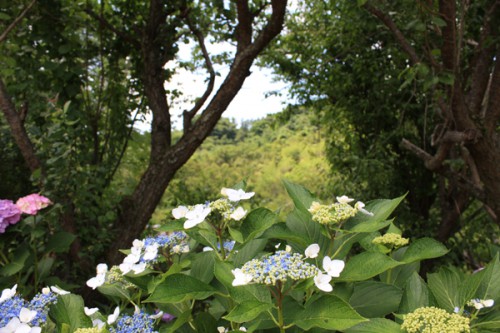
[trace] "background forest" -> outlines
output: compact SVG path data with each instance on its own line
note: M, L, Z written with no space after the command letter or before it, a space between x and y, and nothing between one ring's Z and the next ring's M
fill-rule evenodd
M318 199L328 200L344 194L365 201L405 197L395 212L402 234L411 239L431 237L445 244L450 251L445 257L424 262L421 276L441 265L453 264L467 273L481 268L499 253L500 189L500 3L494 0L468 1L304 1L144 1L0 0L0 199L14 200L30 193L41 193L54 203L39 222L35 218L0 235L0 250L10 254L1 257L0 289L20 280L28 293L47 282L74 288L94 273L97 262L119 263L124 255L118 250L129 248L133 241L170 222L173 208L217 199L223 187L242 186L256 193L250 208L264 206L283 218L295 208L282 182L289 181L307 187ZM254 66L268 67L289 86L290 103L280 113L239 124L222 116L252 71ZM179 69L203 73L206 89L191 101L182 92L169 84ZM180 45L192 45L190 61L179 59ZM135 125L147 115L151 122L150 131L139 132ZM173 106L182 102L189 106L180 117L174 114ZM217 65L228 68L227 74L216 71ZM39 271L28 268L36 261Z

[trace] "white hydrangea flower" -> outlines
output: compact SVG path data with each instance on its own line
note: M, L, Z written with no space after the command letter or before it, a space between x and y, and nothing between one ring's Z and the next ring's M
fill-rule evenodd
M156 243L154 243L154 244L146 246L145 249L143 257L143 259L147 261L152 260L156 258L158 254L158 249L159 245Z
M221 194L227 197L230 201L237 202L237 201L249 199L254 196L255 192L246 192L241 189L236 190L234 189L226 188L222 188L221 190Z
M483 309L481 308L492 307L494 304L494 300L492 299L483 300L481 299L473 299L469 301L469 304L474 307L478 310Z
M334 277L339 277L345 266L345 265L344 261L340 260L331 260L331 258L327 256L323 258L323 268L329 276Z
M314 278L314 282L318 289L319 289L326 292L331 292L333 289L332 284L331 286L330 282L332 278L330 275L319 272Z
M370 216L374 216L374 214L373 213L368 211L369 210L364 209L365 205L363 202L359 201L355 204L355 208L359 211L365 214Z
M308 246L305 251L305 257L308 258L315 258L318 256L320 249L319 245L315 243Z
M252 280L252 275L244 273L240 268L235 268L237 269L232 270L232 272L235 277L235 278L232 283L233 286L238 286L245 285L249 284Z
M11 298L16 295L17 284L15 284L11 289L7 288L2 291L0 298L0 304L7 300Z
M177 219L184 218L189 211L189 208L181 205L181 206L178 207L172 210L172 214L175 219Z
M234 210L232 214L230 214L230 218L236 221L238 221L244 218L247 212L243 207L238 207L238 208Z
M50 288L52 291L53 292L59 295L65 295L70 293L70 292L59 288L55 286L51 286Z
M101 263L96 266L96 272L98 275L101 274L106 274L108 270L108 268L107 264L103 263Z
M84 311L86 315L90 317L91 316L100 310L97 307L93 308L84 307Z
M186 213L185 218L187 219L184 223L184 227L185 229L189 229L203 222L208 215L210 214L211 210L209 206L201 204L197 204L199 205L195 205L193 209Z
M95 289L100 286L102 286L105 282L105 275L103 274L99 274L94 277L88 280L86 283L87 286L93 289Z
M20 312L19 317L15 317L11 319L5 327L0 328L0 332L5 333L41 333L41 328L36 326L32 327L28 324L37 316L37 311L33 311L26 308L21 308Z

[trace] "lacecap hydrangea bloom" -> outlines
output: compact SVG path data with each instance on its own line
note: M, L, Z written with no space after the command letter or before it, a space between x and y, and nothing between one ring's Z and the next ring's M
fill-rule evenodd
M405 315L403 324L401 326L402 329L409 333L470 333L470 319L455 313L449 313L442 309L434 307L422 307L417 309L413 312Z
M109 328L109 333L134 333L138 332L147 333L156 333L153 326L154 324L154 319L148 314L142 311L138 311L132 315L125 314L118 317L114 326Z
M320 272L317 267L304 261L304 256L298 253L292 253L281 250L272 255L265 256L260 259L254 259L246 263L239 269L232 270L235 277L233 281L233 286L244 285L250 283L256 283L270 285L274 285L279 281L285 282L289 279L294 280L298 280L310 278L315 276Z
M342 196L337 198L336 196L337 202L329 205L323 205L318 202L313 202L308 210L311 213L313 221L326 225L331 224L340 224L342 223L351 217L355 216L359 212L369 215L373 215L373 214L364 209L365 204L359 201L353 206L349 204L355 199L348 198L347 196Z

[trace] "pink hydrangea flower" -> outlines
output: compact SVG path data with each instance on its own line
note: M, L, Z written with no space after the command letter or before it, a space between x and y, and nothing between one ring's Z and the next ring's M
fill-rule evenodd
M52 203L48 198L41 196L37 194L31 194L21 198L15 203L21 211L23 213L31 215L36 215L38 211L52 204Z
M22 211L10 200L0 200L0 233L4 233L6 228L10 225L17 223L20 219Z

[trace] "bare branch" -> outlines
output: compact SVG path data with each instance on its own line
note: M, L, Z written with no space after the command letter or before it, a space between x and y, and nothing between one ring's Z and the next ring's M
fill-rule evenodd
M192 24L192 22L187 16L187 22L190 29L195 35L197 39L203 55L209 76L209 80L206 89L204 93L196 102L193 108L189 111L184 111L183 116L184 120L183 125L184 131L186 131L190 128L192 119L201 108L208 98L212 92L214 87L215 81L215 71L204 41L204 36L202 32Z
M443 64L445 69L455 73L457 65L456 60L457 60L456 49L456 5L455 0L439 0L439 12L442 19L446 22L446 26L442 27L442 43L441 52Z
M36 2L36 0L32 0L32 2L28 4L28 5L16 18L6 29L0 36L0 43L4 41L7 37L7 36L15 27L26 15Z
M463 159L468 166L471 174L472 181L477 188L483 189L483 185L480 178L478 170L476 164L474 160L471 156L469 150L463 145L461 145L461 155Z
M390 16L378 9L367 3L363 7L369 11L372 14L381 20L392 33L395 37L397 41L408 55L410 57L410 61L412 65L420 62L420 59L415 50L410 44L399 28L396 25Z
M499 61L500 53L500 47L496 54L496 60L495 67L493 73L491 77L491 84L488 90L489 91L486 110L485 115L484 123L487 134L493 134L495 130L500 119L500 65Z

